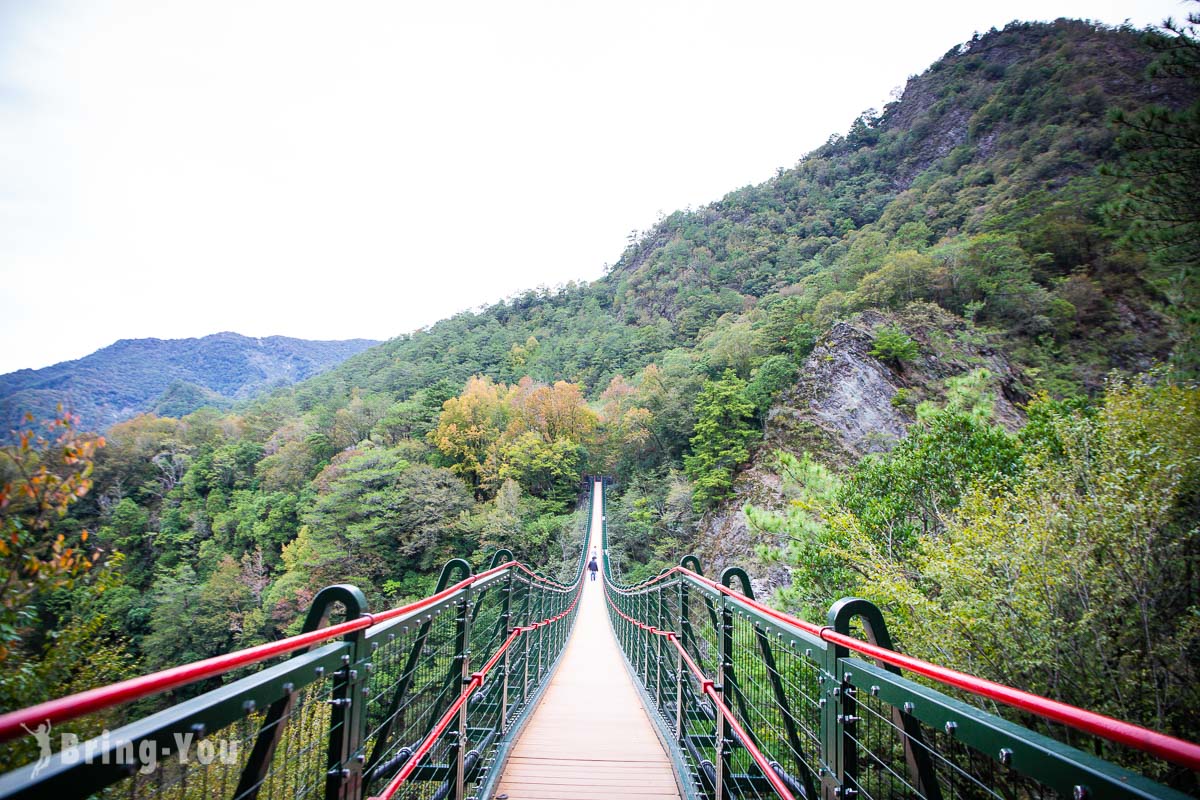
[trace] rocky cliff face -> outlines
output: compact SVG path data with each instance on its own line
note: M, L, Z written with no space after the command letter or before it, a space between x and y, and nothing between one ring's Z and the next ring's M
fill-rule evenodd
M786 582L786 570L757 563L756 547L776 544L750 529L742 509L748 504L777 508L782 502L778 477L772 472L776 452L782 450L798 455L806 451L819 461L838 468L848 468L866 454L889 451L915 421L915 406L922 401L942 402L950 380L980 369L986 370L997 423L1014 430L1024 421L1019 404L1028 398L1020 374L1001 351L988 343L988 336L958 317L930 304L915 304L896 314L869 310L836 324L820 339L805 362L797 383L783 393L768 413L763 443L734 483L736 496L703 520L696 549L713 575L728 565L752 566L751 574L767 574L766 584L773 586ZM920 349L917 358L902 364L886 363L870 354L878 330L895 325L915 341Z

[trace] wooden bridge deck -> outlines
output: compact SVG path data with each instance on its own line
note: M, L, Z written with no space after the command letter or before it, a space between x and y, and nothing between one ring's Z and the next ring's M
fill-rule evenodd
M504 766L494 798L506 795L511 800L596 800L614 798L637 800L681 797L671 763L627 672L606 612L600 579L586 582L576 624L557 670ZM600 552L600 506L593 511L589 552Z

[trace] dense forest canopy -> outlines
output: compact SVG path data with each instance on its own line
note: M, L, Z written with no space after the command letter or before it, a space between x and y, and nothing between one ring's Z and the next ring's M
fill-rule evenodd
M277 638L293 631L315 591L332 582L358 583L375 608L425 594L441 561L460 555L480 565L497 546L551 569L570 558L580 474L603 471L618 478L610 509L616 563L627 577L647 576L697 545L712 518L741 514L743 475L769 475L779 491L744 510L757 539L712 553L717 562L750 558L771 570L776 603L812 617L849 592L878 600L895 621L902 649L1181 735L1196 737L1200 597L1196 519L1200 519L1200 396L1197 387L1194 217L1195 163L1177 159L1178 141L1198 141L1196 34L1191 29L1155 34L1062 20L1049 24L1015 23L953 48L881 112L868 111L795 166L706 207L674 212L637 237L602 280L530 292L363 351L329 372L231 409L135 416L94 437L61 418L44 428L32 420L0 460L5 602L0 608L0 703L7 709L92 684ZM844 321L870 332L870 350L855 357L900 385L888 402L909 433L868 448L853 463L813 446L801 427L771 435L781 399L833 357ZM939 630L966 631L962 649L947 649ZM966 366L931 379L928 364L958 363ZM1154 688L1112 695L1113 683Z

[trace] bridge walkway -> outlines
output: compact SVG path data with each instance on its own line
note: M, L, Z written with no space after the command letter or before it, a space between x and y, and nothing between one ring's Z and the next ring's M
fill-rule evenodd
M606 612L600 575L596 581L586 580L576 623L559 666L505 765L494 798L507 794L509 800L652 800L681 797L672 763L651 722L630 677ZM602 503L595 503L590 528L589 552L600 553Z

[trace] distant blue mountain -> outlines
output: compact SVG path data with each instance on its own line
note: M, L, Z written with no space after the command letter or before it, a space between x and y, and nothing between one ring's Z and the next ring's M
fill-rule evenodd
M335 366L350 357L379 343L371 340L315 341L276 336L256 338L225 332L199 338L164 340L154 338L121 340L86 357L36 370L25 369L0 376L0 439L19 425L27 411L42 419L54 413L58 405L80 416L81 428L99 431L144 411L177 417L205 406L225 407L281 386L298 382Z

